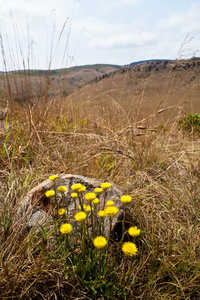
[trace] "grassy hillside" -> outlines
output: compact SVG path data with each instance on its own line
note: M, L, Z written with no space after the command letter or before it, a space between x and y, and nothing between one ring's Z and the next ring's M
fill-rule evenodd
M98 64L96 65L89 65L73 67L67 69L45 70L24 70L12 71L5 73L0 74L0 89L1 94L18 101L21 97L23 101L31 97L33 101L35 100L43 94L46 97L51 97L59 95L67 95L84 86L89 83L95 81L98 77L103 76L120 69L120 66L111 65L105 64Z
M125 67L105 78L100 78L94 83L90 84L67 96L63 96L54 85L54 80L47 81L43 89L38 88L37 98L26 97L23 103L11 98L7 119L1 121L0 141L1 147L0 163L1 167L0 176L1 189L0 194L0 244L0 299L169 299L200 299L200 277L199 272L200 250L200 193L199 132L185 131L178 126L178 121L189 113L199 113L199 61L174 61L176 62L146 63L139 66ZM130 195L133 199L129 207L130 218L130 226L137 226L142 232L134 241L138 249L137 255L132 258L124 255L118 242L111 241L107 257L97 260L91 268L91 251L85 259L84 251L66 251L66 244L63 240L59 246L51 242L55 236L55 222L50 223L49 230L39 227L22 236L25 220L17 216L20 200L28 191L51 175L62 173L78 174L116 184L122 189L124 195ZM9 86L11 94L20 93L29 82L28 77L23 79L24 86L19 81ZM103 274L97 274L100 267L108 271ZM6 106L6 100L2 97L2 106ZM116 252L119 247L120 253L116 261ZM93 247L90 240L86 249ZM80 274L78 267L85 271ZM11 82L15 82L15 78L10 78ZM55 87L55 93L49 94ZM97 273L96 278L91 276Z

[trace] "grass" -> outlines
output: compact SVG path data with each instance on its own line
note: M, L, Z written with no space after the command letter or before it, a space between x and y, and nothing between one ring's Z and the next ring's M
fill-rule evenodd
M5 94L9 101L9 112L0 132L0 182L1 186L0 195L0 299L6 299L200 299L200 243L199 234L200 230L199 151L200 142L198 133L193 132L185 134L178 125L181 114L179 109L171 114L173 93L181 82L179 74L169 72L166 78L162 73L158 86L152 86L150 101L155 94L156 101L147 106L146 90L148 82L152 83L152 77L144 75L140 79L128 68L125 74L116 74L117 82L112 78L107 78L93 85L89 85L67 97L50 93L52 81L47 81L43 89L38 88L37 96L29 97L31 94L28 75L15 82L15 77L7 78L7 90L2 90L1 106L5 105ZM40 227L40 232L31 231L25 234L23 221L17 214L21 198L32 188L55 173L68 173L97 178L104 182L116 183L126 195L130 195L133 199L130 209L131 223L141 229L141 234L137 241L138 251L128 281L122 286L115 283L123 279L122 270L126 270L127 259L121 253L115 270L111 268L113 258L116 254L115 244L109 246L108 259L102 263L102 268L110 268L111 272L108 277L98 289L94 283L98 275L90 263L83 265L81 270L88 274L83 281L79 270L73 268L83 254L77 249L65 249L63 241L59 244L48 242L54 240L55 232L47 227ZM137 80L136 97L130 89L130 76ZM196 81L185 86L192 102L193 84L196 89ZM175 98L179 106L183 105L182 98ZM67 256L70 272L66 271L66 256ZM181 79L190 78L190 70ZM17 91L19 99L11 98ZM24 90L30 91L24 98Z
M38 253L30 240L34 239L35 245L40 245L43 236L33 236L29 234L21 239L21 221L15 218L19 203L19 199L25 195L27 191L54 173L70 173L93 177L119 185L125 194L131 195L134 199L131 210L133 224L137 225L142 231L133 273L134 279L126 293L128 299L198 299L200 287L199 266L200 253L199 224L200 209L199 192L199 136L184 135L178 128L178 124L174 123L171 127L160 128L157 132L144 130L143 135L135 135L132 127L123 116L114 119L115 114L120 116L120 112L108 106L106 112L95 116L77 105L75 107L69 98L59 102L56 98L51 100L51 105L45 105L39 104L33 107L24 107L20 110L19 104L13 104L8 116L8 122L12 124L10 130L1 135L1 161L1 244L0 293L2 299L55 299L78 298L93 299L91 290L77 279L76 273L68 279L64 271L62 259L54 258ZM107 297L100 290L96 298L120 299L109 286L105 287L111 292ZM123 258L119 265L124 263ZM120 271L116 272L119 277Z

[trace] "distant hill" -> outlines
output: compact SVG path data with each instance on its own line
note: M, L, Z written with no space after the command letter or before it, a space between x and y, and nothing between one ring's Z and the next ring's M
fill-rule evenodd
M154 102L156 98L160 98L164 92L168 100L169 106L176 100L184 99L185 106L192 105L192 109L198 106L200 102L199 93L200 95L200 58L194 58L182 60L157 59L134 62L128 65L122 66L117 65L101 64L77 66L66 69L44 70L27 70L11 71L6 74L10 76L5 76L5 72L0 74L0 97L7 99L11 98L19 102L29 99L35 99L42 94L46 97L50 98L59 96L61 97L70 95L77 91L81 95L82 93L87 94L84 99L92 97L96 98L99 94L103 94L110 90L110 97L114 99L120 98L121 102L125 101L126 106L130 98L130 93L132 98L138 98L142 96L143 101L147 106ZM191 97L194 104L190 103ZM121 90L123 86L123 94ZM200 109L196 112L200 113Z
M111 110L113 106L126 111L136 111L140 112L140 117L146 118L151 112L152 114L157 110L172 107L161 115L157 116L157 122L161 123L180 114L195 113L200 114L200 58L196 59L180 60L169 61L171 60L156 60L146 61L123 67L103 78L99 78L97 82L87 85L69 97L74 101L78 100L83 102L87 99L87 103L92 106L96 114L99 106L98 102L100 102L102 107L109 106ZM132 119L133 124L138 119Z
M128 66L132 66L145 63L155 62L170 61L169 59L152 59L150 60L144 60L130 63L129 65L125 65Z

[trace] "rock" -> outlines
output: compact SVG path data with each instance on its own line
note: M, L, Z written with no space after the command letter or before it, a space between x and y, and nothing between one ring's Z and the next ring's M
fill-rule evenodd
M54 188L54 183L48 179L47 179L29 191L25 197L21 199L20 203L20 207L18 211L18 218L25 220L25 228L26 232L31 230L30 229L34 226L38 224L44 225L48 221L52 219L50 212L51 210L50 200L45 195L46 191ZM66 205L64 208L69 210L69 221L72 225L72 227L75 222L74 217L76 211L75 210L74 201L71 196L71 193L74 192L71 188L72 185L76 183L80 183L86 187L86 192L94 192L94 188L99 187L102 181L95 179L77 175L65 174L60 174L58 178L55 182L55 187L62 186L66 186L67 190L65 193ZM107 191L107 195L106 200L110 200L114 201L115 205L118 209L118 214L112 220L112 236L116 236L116 231L119 231L119 227L121 227L121 223L124 214L123 205L120 200L122 193L120 189L116 185L112 184L112 185ZM109 227L109 218L106 217L104 221L105 234L107 234ZM100 196L100 209L103 209L104 195L103 191ZM61 194L56 191L57 201L61 207L58 208L62 208L61 203ZM96 216L97 223L98 223L99 217ZM87 205L89 205L89 201L85 201ZM78 208L78 199L76 199Z

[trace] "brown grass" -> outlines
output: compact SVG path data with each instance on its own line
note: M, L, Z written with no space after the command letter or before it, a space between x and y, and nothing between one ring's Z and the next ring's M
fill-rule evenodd
M181 78L178 73L154 74L141 80L132 72L107 79L86 87L65 98L53 98L45 103L42 98L32 107L28 103L22 108L18 103L12 103L7 122L12 124L9 132L1 133L0 141L2 150L0 159L1 169L0 175L1 185L1 234L0 299L91 299L84 287L79 285L75 278L65 279L62 264L35 254L33 246L27 251L30 239L30 234L19 243L20 225L12 220L12 216L16 209L19 198L32 188L50 175L57 173L69 173L93 177L119 185L125 194L130 194L134 199L131 209L134 224L141 228L141 238L138 242L139 253L136 262L132 288L127 291L128 299L200 299L200 281L199 271L200 251L199 227L200 213L199 181L200 175L199 150L200 142L198 136L184 134L178 130L177 121L183 112L198 112L197 93L198 87L196 83L182 85L192 76L189 72ZM154 80L153 76L160 76L160 81ZM132 88L131 75L136 85ZM196 82L200 80L196 77Z

